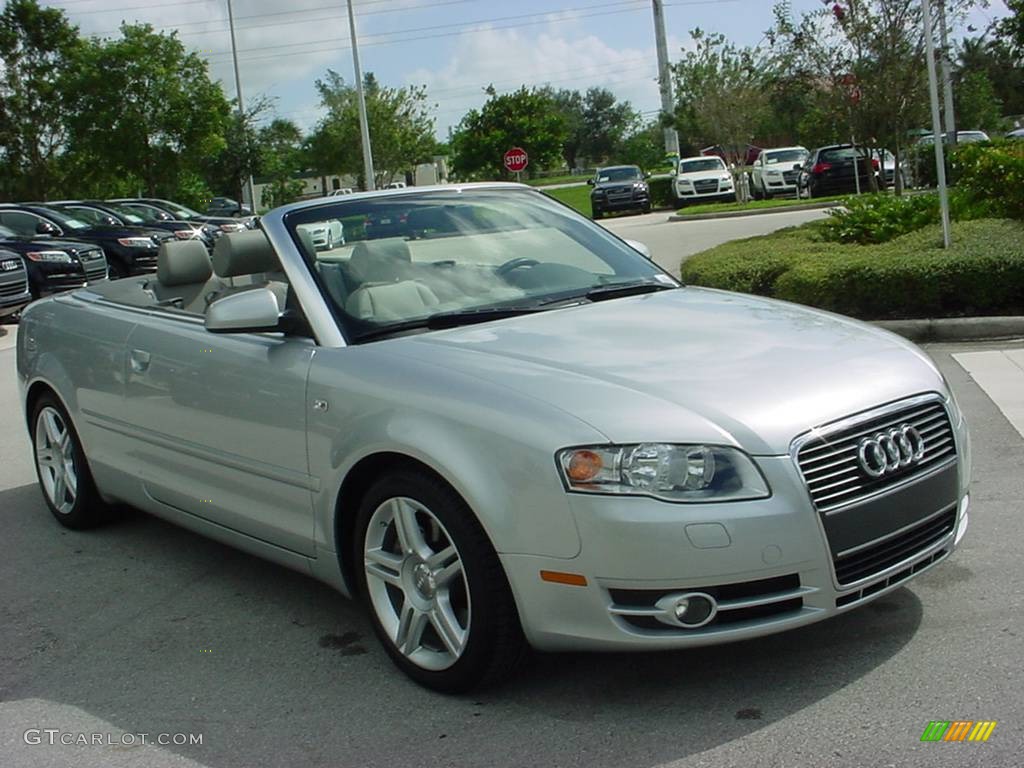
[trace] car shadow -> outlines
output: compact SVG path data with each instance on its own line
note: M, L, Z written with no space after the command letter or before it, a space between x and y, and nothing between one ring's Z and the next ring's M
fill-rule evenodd
M362 608L313 579L247 555L134 510L108 526L85 532L65 531L50 517L35 484L0 491L0 523L8 534L0 540L0 578L6 586L0 604L0 700L38 699L77 707L121 730L136 733L203 733L203 745L167 748L209 766L304 765L558 765L576 762L585 754L587 766L651 766L711 749L800 712L891 661L913 637L922 619L922 605L912 591L903 588L858 611L781 635L710 648L655 654L535 654L511 682L497 689L460 697L439 695L415 686L396 670L376 640Z

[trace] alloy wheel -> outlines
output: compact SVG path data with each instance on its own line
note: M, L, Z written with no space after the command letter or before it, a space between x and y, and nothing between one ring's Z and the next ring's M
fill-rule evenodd
M75 464L74 441L70 430L61 413L51 406L42 408L37 417L35 431L35 453L41 481L45 493L55 509L62 514L69 514L74 507L78 492L78 471Z
M413 664L425 670L438 671L447 669L457 662L466 648L471 626L471 600L461 556L450 535L436 515L422 503L408 497L394 497L385 500L376 508L367 527L364 543L363 560L370 603L385 633L398 651Z

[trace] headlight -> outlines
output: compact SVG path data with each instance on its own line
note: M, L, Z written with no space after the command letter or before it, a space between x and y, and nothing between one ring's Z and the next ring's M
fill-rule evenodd
M175 237L180 240L186 240L199 238L201 234L200 230L196 229L187 229L183 230L178 230L174 231Z
M220 230L224 232L237 232L246 229L245 225L241 223L224 223L219 225Z
M646 443L637 445L577 447L563 450L557 456L557 461L567 487L570 491L604 494L649 496L673 502L702 502L735 501L770 497L770 490L765 479L749 457L737 449L699 444L679 445Z
M156 243L149 237L127 237L125 238L120 238L116 241L124 247L139 248L153 248L157 247Z
M729 174L721 174L719 178L720 178L720 181L727 182L731 182L733 177Z
M40 251L36 252L29 252L25 255L31 260L37 262L62 263L68 264L73 262L71 256L61 251Z
M679 178L678 183L683 186L691 186L692 184L691 180L687 179L680 179Z
M782 175L781 171L775 170L770 170L766 172L766 175L769 176L777 177Z

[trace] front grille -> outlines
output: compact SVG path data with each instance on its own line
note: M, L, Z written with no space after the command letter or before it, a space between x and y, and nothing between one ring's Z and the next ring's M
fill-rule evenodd
M86 279L89 283L98 282L107 278L107 264L105 258L97 262L87 262L83 265L85 269Z
M790 171L784 172L783 177L787 184L792 184L796 182L799 176L799 172L794 170L795 171Z
M0 273L0 298L9 298L23 295L28 292L27 274L23 267L13 272Z
M608 590L613 603L609 611L631 627L642 630L694 634L725 625L772 619L788 614L800 612L803 608L803 595L814 590L802 588L797 573L784 576L745 582L711 586L686 587L653 590L612 588ZM718 603L718 612L710 623L695 629L688 629L663 622L657 618L663 613L655 604L668 594L697 592L709 595Z
M826 426L820 436L815 436L803 443L797 454L797 462L816 508L823 512L853 503L936 468L957 456L952 427L944 406L938 401L917 403L894 413L888 413L830 433ZM858 454L860 440L909 424L917 430L923 439L924 455L919 461L874 479L860 466Z
M889 538L845 556L835 558L834 564L837 581L840 585L851 584L887 569L927 549L952 533L956 523L956 506L953 507Z
M719 182L715 179L710 179L706 180L698 180L694 182L694 189L699 194L713 192L717 192L719 188Z

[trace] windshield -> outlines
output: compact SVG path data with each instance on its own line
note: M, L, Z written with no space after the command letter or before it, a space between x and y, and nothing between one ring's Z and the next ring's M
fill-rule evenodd
M123 221L134 225L157 221L157 218L141 207L133 209L123 205L113 204L108 204L108 208L114 211Z
M638 167L626 167L624 168L612 168L600 169L597 173L597 179L599 183L608 182L631 181L639 180L642 176Z
M681 166L680 173L688 173L714 171L726 171L724 163L720 158L713 157L709 158L682 162Z
M68 230L77 231L89 229L89 224L79 219L70 216L58 210L47 208L45 212L46 217L58 223L61 228Z
M787 150L782 151L766 153L765 164L798 163L802 163L806 158L808 153L804 150Z
M600 227L540 193L527 191L465 189L451 192L369 198L347 202L339 201L291 213L284 220L298 247L314 271L346 337L355 341L435 316L492 311L516 312L553 308L554 303L588 301L587 293L606 286L650 285L671 289L679 284L644 257Z
M820 151L819 162L828 162L851 161L856 157L865 158L866 155L863 149L855 149L851 147L842 147Z
M160 201L160 206L167 209L176 216L183 219L192 219L203 216L203 214L175 203L168 201Z
M13 239L18 237L17 233L10 229L4 226L0 226L0 239Z

